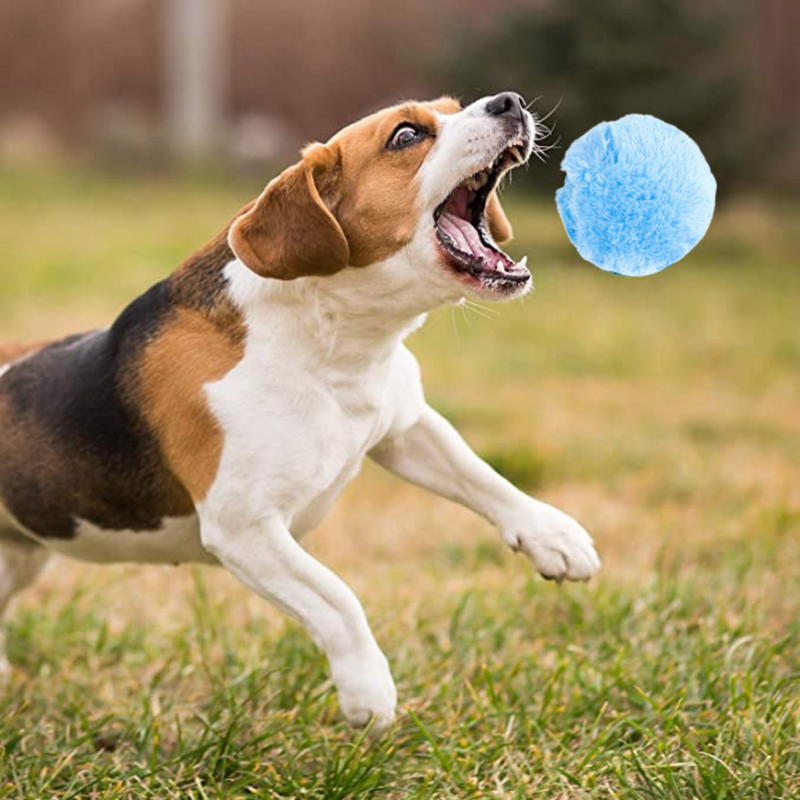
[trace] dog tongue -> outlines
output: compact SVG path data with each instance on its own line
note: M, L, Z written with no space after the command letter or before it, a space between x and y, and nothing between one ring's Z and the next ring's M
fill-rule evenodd
M458 249L478 259L491 269L498 269L498 262L506 268L513 268L514 262L502 252L487 245L481 240L478 231L468 218L470 200L474 197L474 193L463 187L458 187L450 196L437 221L438 226L451 240Z
M480 258L493 264L494 259L489 260L493 254L481 241L477 230L469 221L448 213L443 213L439 219L439 226L453 241L456 246L463 252L470 253L477 258Z

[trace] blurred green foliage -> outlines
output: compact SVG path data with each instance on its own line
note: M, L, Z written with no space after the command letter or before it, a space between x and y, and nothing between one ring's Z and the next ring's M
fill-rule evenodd
M558 167L569 144L599 122L614 120L631 113L651 114L679 127L696 140L712 166L723 199L735 190L758 184L786 150L790 134L743 112L745 98L752 89L741 54L741 27L746 21L744 2L700 4L685 0L564 0L549 5L510 10L492 28L468 29L453 38L454 45L438 65L443 89L473 97L511 88L523 92L541 118L552 112L544 123L552 132L543 145L556 145L543 169L538 167L526 184L550 193L564 181Z

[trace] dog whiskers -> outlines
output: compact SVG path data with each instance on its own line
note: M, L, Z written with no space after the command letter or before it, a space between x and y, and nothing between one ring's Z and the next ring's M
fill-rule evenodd
M469 308L474 312L479 314L479 316L483 316L488 319L499 316L500 312L496 310L466 298L464 300L464 305Z
M559 99L554 107L542 118L537 120L540 123L545 121L551 117L559 108L563 100L563 96L559 98Z
M462 316L465 321L470 328L472 327L472 321L469 315L470 309L463 304L459 306Z
M555 125L551 128L541 123L541 121L537 120L536 123L537 134L540 130L542 132L542 136L537 138L546 138L550 137L554 133Z
M451 320L453 331L455 335L456 339L460 345L460 332L458 328L455 310L452 306L450 310L451 312Z
M541 152L545 152L549 151L553 149L561 149L560 146L561 136L557 140L551 144L545 145L535 145Z
M526 110L530 111L531 107L537 102L542 99L543 99L544 95L539 95L532 100L525 106Z

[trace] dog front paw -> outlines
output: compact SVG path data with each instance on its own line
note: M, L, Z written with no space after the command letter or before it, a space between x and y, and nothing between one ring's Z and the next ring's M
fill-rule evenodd
M378 738L390 728L394 720L397 698L395 686L386 657L379 650L375 653L367 656L356 654L340 659L332 666L333 678L338 690L340 707L347 722L354 728L364 728L369 726L368 737L373 740Z
M544 578L560 582L565 579L586 581L600 569L601 563L594 546L592 538L578 522L565 513L554 507L542 502L531 500L529 505L503 526L502 531L505 540L514 551L523 552L535 565Z

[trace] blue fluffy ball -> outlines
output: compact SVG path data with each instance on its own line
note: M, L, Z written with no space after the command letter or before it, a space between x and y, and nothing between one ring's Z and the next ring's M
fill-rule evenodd
M556 194L558 209L569 237L583 258L605 270L629 276L641 276L653 274L683 258L703 237L712 219L715 204L716 182L700 149L690 137L674 126L648 115L631 114L613 122L599 124L573 143L567 151L561 167L568 174L564 185Z

